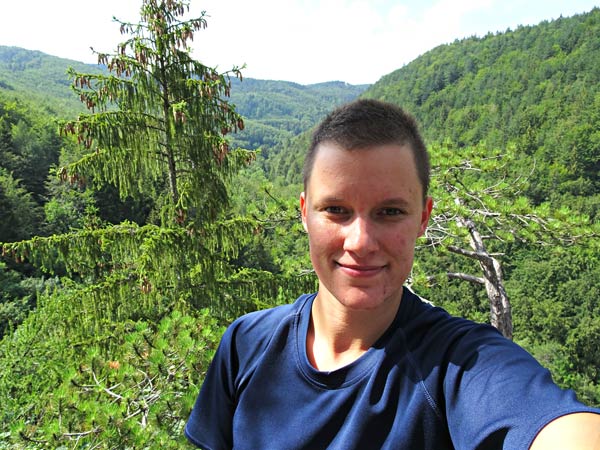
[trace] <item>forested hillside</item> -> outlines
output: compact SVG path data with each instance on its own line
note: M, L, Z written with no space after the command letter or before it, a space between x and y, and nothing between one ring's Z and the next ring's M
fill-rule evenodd
M510 142L518 143L519 151L535 159L538 168L533 175L529 194L539 203L555 195L569 194L589 197L599 192L600 152L599 130L600 92L600 42L597 38L600 32L600 12L597 8L587 14L542 23L536 26L523 26L513 31L469 38L435 48L395 72L384 76L366 92L364 96L395 102L413 113L421 124L423 132L429 142L441 142L447 139L459 146L473 145L485 141L490 147L505 146ZM283 156L289 163L302 157L300 144L293 159L289 152ZM586 205L590 214L596 215L598 204L595 200L592 205ZM282 164L283 171L290 164Z
M384 99L404 105L416 115L430 141L450 140L460 147L485 141L490 146L504 146L509 142L515 142L521 152L535 160L538 169L533 173L529 195L538 202L564 195L591 197L600 192L600 73L600 10L596 8L588 14L519 28L513 31L479 38L470 38L436 48L406 66L384 77L369 90L368 97ZM595 200L586 208L593 217L598 213L599 201Z
M271 147L292 137L309 128L327 113L333 106L355 98L367 89L369 85L351 85L341 82L333 82L305 85L284 81L262 80L245 78L232 80L231 100L239 112L246 120L246 128L231 136L234 145L250 149L262 148L267 151ZM53 115L64 118L76 115L85 109L78 97L73 94L67 71L70 66L78 72L102 73L107 71L103 67L55 57L41 52L0 45L0 92L30 101L37 105L42 105Z
M170 45L123 45L102 57L100 68L0 45L0 443L0 448L186 448L181 431L225 325L241 313L291 300L315 287L297 207L303 157L311 128L334 106L362 95L401 104L419 119L433 156L435 213L427 236L420 242L411 283L420 294L455 314L493 324L533 353L563 386L573 388L586 403L600 405L600 193L600 8L585 14L437 47L371 86L353 86L334 81L305 87L291 82L247 79L235 68L224 74L189 59L174 26L153 37ZM172 94L167 111L155 104L161 88L144 76L166 59L175 62L160 81ZM180 2L141 1L151 16L178 18ZM206 17L185 24L187 32L202 33ZM137 28L124 26L125 35L135 35Z
M81 72L101 72L101 68L96 66L56 57L50 56L38 51L31 51L15 47L0 46L0 91L31 101L39 108L47 109L49 113L59 116L73 116L85 109L77 97L73 93L70 87L71 83L67 75L67 68L72 67Z
M235 142L242 147L250 149L262 148L266 157L269 149L293 137L310 128L322 118L335 106L355 98L367 89L367 85L351 85L341 82L332 82L307 85L303 85L282 81L245 79L241 81L237 80L232 85L232 101L246 120L247 124L246 128L235 136Z

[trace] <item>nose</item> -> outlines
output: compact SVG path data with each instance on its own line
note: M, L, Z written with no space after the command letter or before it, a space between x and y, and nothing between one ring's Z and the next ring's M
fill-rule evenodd
M369 223L369 220L358 216L346 225L344 240L344 250L355 254L358 256L364 256L378 249L378 245L373 224Z

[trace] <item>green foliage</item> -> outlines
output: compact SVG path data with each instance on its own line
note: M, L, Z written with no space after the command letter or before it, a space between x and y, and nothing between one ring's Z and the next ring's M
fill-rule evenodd
M121 32L132 36L120 45L115 54L98 54L99 62L107 65L110 74L81 74L72 70L68 72L74 81L74 90L92 113L79 116L77 120L62 123L62 130L73 135L92 152L61 171L62 178L91 178L95 186L110 184L116 187L122 199L144 193L168 195L166 216L181 221L191 218L210 221L228 206L224 178L236 170L241 162L250 160L252 156L229 152L228 144L222 135L244 128L243 121L226 99L231 88L229 74L222 74L192 59L186 43L198 31L206 27L205 16L181 22L178 17L184 14L187 4L162 5L150 0L143 3L139 25L121 23ZM150 190L163 180L168 180L162 192ZM239 70L234 68L232 72L241 77Z
M538 357L541 362L551 369L556 381L567 387L575 389L582 399L590 404L600 405L600 375L597 370L598 326L600 283L598 276L600 262L597 243L591 242L586 245L563 248L558 246L552 246L516 252L511 259L510 275L507 282L507 289L511 294L514 310L519 312L515 316L515 338Z
M49 169L56 161L60 146L60 141L51 118L37 111L35 107L21 100L11 100L0 91L0 242L15 242L48 232L44 219L44 204L47 199L48 191L44 183ZM35 297L37 278L23 280L24 276L36 276L30 265L20 264L23 260L9 261L8 267L3 257L0 261L0 337L22 322L35 303Z
M597 274L600 269L600 260L597 255L597 245L590 245L568 248L552 246L517 252L513 256L511 261L510 278L506 286L512 293L515 307L520 313L515 322L515 328L520 336L532 342L555 341L565 344L569 336L569 330L575 331L587 317L592 317L598 314L600 307L598 296L600 285Z
M554 381L565 388L573 389L576 392L579 399L586 404L593 405L600 405L600 389L599 385L583 374L579 372L571 361L571 356L565 347L555 342L550 341L540 344L531 344L529 341L525 340L519 343L534 355L537 360L551 371Z
M305 154L310 142L310 134L308 131L296 137L286 141L282 144L280 152L270 157L268 161L265 165L266 171L271 179L275 180L278 184L287 185L302 185L302 173L304 158Z
M71 66L82 72L102 72L103 69L98 66L85 64L70 60L49 56L38 51L31 51L15 47L0 46L0 92L4 91L9 96L38 105L38 109L50 115L62 117L66 116L73 117L84 109L78 99L73 96L69 88L70 84L66 69Z
M184 448L186 444L182 429L192 407L202 379L221 336L222 329L206 310L195 313L170 312L158 322L139 321L107 322L76 342L67 322L60 321L69 307L70 299L58 294L44 298L37 314L30 317L15 334L0 343L0 353L5 369L0 376L0 395L5 400L0 407L0 423L10 424L10 442L22 448L61 448L65 446L107 448L145 448L159 446L166 448ZM45 319L56 319L53 324Z
M233 77L232 82L231 98L245 122L245 129L231 136L233 146L253 150L261 148L265 155L272 152L278 153L280 144L311 127L335 106L355 98L367 89L368 85L351 85L341 82L330 82L307 85L302 85L285 81L261 80L245 78L243 82ZM49 105L45 108L53 115L73 117L85 109L79 100L72 95L67 71L70 66L78 73L107 74L105 66L84 64L44 54L40 52L11 47L0 46L0 92L5 91L11 98L28 99L38 105L42 103Z
M44 185L50 167L58 163L58 154L61 144L54 124L49 121L41 123L33 124L22 119L11 125L11 148L3 156L3 166L12 172L14 177L20 179L27 190L33 194L37 202L42 204L46 191Z
M34 296L30 294L23 284L22 279L19 273L13 270L8 269L5 263L0 260L0 339L12 329L16 328L24 319L34 303Z
M0 91L0 213L4 220L0 224L0 241L9 241L27 238L35 234L43 234L42 212L40 207L44 204L48 193L45 184L46 177L51 166L57 162L61 143L52 119L48 116L35 111L35 107L20 100L11 100Z
M206 26L204 17L182 21L188 2L143 0L140 24L122 24L122 32L131 35L113 55L99 54L99 59L108 65L109 74L82 74L71 71L75 91L91 112L62 123L62 131L73 136L87 150L80 158L62 154L66 166L58 170L59 178L77 187L60 189L53 181L48 186L55 195L46 209L50 229L64 233L1 245L4 256L18 262L26 260L44 272L62 276L59 286L44 296L25 322L2 340L0 394L11 398L3 407L0 423L10 426L10 440L36 446L84 445L111 448L180 447L183 422L188 415L205 368L199 364L208 361L220 333L215 324L224 324L243 313L290 296L303 282L296 276L276 276L259 268L246 268L239 264L240 249L251 240L259 226L256 219L246 219L229 213L227 183L237 169L254 158L250 152L230 151L225 135L243 127L243 121L227 100L231 86L228 74L222 74L191 59L185 43ZM83 193L86 185L101 189L111 184L121 199L153 200L152 222L110 224L97 215L98 201ZM194 311L209 308L199 318ZM62 230L58 222L64 217L67 222ZM22 358L27 362L16 368Z
M544 245L554 243L571 244L582 238L595 236L594 227L590 226L589 218L574 211L565 205L560 208L553 208L547 203L536 206L523 193L528 189L530 173L526 172L516 163L518 156L515 146L510 145L502 149L491 149L484 144L459 148L447 142L442 145L432 145L432 176L431 195L435 200L435 208L431 226L428 231L428 237L433 245L464 245L464 239L468 234L460 218L468 219L476 223L479 233L485 236L492 251L501 250L505 244L516 242L526 242Z
M258 229L251 243L243 249L237 261L240 265L246 263L250 266L263 269L275 273L282 273L290 275L306 273L311 267L307 252L308 242L301 223L299 205L299 194L303 188L299 185L282 185L269 181L259 166L255 165L240 172L232 188L232 197L235 201L233 208L244 216L251 217L257 222Z
M264 156L270 156L282 152L280 145L286 141L312 127L337 105L350 101L362 93L369 86L365 85L354 86L341 82L331 82L308 85L300 85L293 82L265 80L246 79L242 82L234 80L232 94L232 100L237 106L240 113L246 120L246 128L234 137L234 142L245 148L254 149L260 148L264 150Z
M473 272L478 268L463 259L452 255L429 255L422 252L418 255L418 262L413 285L419 295L431 301L437 306L442 307L451 314L469 319L479 323L489 323L490 311L489 301L483 288L479 285L458 280L452 280L447 277L445 271L437 274L433 271L443 268L455 272ZM437 275L434 280L419 277L419 271Z
M0 222L0 239L5 242L16 241L29 238L35 234L39 229L41 218L41 211L39 207L33 199L32 194L22 187L18 181L14 179L6 169L0 167L0 215L3 219Z
M479 38L473 37L435 48L404 67L384 77L364 94L369 97L388 100L404 106L416 116L428 140L440 142L447 138L460 147L486 141L491 147L502 147L513 141L527 158L523 165L536 168L527 193L535 203L556 199L564 194L591 195L599 192L597 138L594 133L598 128L600 80L597 68L600 63L600 47L596 38L600 32L600 9L595 8L588 13L531 26L520 27L515 30Z
M95 216L93 192L90 190L84 190L75 185L70 185L62 182L52 173L48 184L48 189L51 195L50 199L45 203L44 208L46 225L46 230L50 235L67 233L71 231L84 228L85 224L91 213Z

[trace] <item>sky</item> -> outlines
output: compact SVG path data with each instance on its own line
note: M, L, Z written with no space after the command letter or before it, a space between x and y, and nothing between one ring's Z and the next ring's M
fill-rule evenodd
M383 76L401 67L432 48L464 38L515 29L520 25L534 25L544 21L586 12L600 5L599 0L291 0L191 0L191 16L199 16L202 11L206 11L208 26L194 35L193 58L222 71L244 65L243 76L251 78L292 81L303 85L329 81L342 81L352 84L372 84ZM82 62L95 63L96 59L90 48L110 53L123 38L113 16L123 21L137 21L141 0L29 0L25 2L14 0L0 0L0 45L20 47Z

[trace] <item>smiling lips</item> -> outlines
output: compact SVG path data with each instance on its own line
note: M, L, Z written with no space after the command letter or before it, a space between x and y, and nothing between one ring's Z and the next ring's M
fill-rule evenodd
M380 273L387 266L383 265L369 265L349 264L345 264L335 261L336 265L345 273L350 276L355 277L369 277L374 276Z

